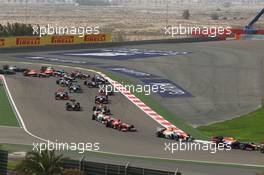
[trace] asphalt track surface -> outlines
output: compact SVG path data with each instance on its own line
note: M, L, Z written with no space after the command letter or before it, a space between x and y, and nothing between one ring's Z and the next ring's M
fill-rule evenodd
M122 66L136 69L161 76L163 78L171 80L195 96L192 98L172 98L170 99L162 98L158 95L153 95L155 99L171 111L181 117L187 122L195 126L204 125L240 116L256 109L261 104L261 88L262 79L261 60L263 57L263 41L219 41L217 42L185 43L169 43L127 46L123 46L123 48L163 50L185 52L183 51L192 52L191 54L174 56L158 57L129 60L110 60L71 56L54 55L51 53L66 52L70 50L64 51L40 52L12 54L2 54L13 60L19 60L9 55L22 55L45 56L54 58L85 61L95 63L101 63L108 66Z
M169 57L133 60L127 61L112 61L98 60L90 58L85 60L96 62L105 62L111 65L122 65L160 75L174 81L195 96L194 98L184 98L169 100L160 99L168 108L180 109L177 114L181 114L186 120L194 125L230 118L241 113L245 113L253 110L260 104L260 60L263 49L259 41L246 41L244 42L218 42L187 44L162 44L135 46L128 46L132 48L144 48L164 50L192 51L192 54L175 58ZM100 124L91 120L91 109L93 105L93 99L96 93L95 90L85 88L84 94L74 94L74 97L81 103L84 108L84 112L65 112L65 102L55 101L53 95L57 88L54 79L42 79L19 76L20 75L7 77L7 82L14 99L26 125L30 132L42 138L64 142L100 142L100 150L114 153L178 159L232 163L252 164L263 165L264 159L263 155L258 152L251 152L235 151L212 154L208 152L199 152L195 151L187 152L178 152L172 155L164 150L164 142L168 142L167 140L157 139L154 134L157 124L138 109L120 94L113 97L110 107L116 117L120 118L126 122L134 124L139 131L135 133L123 133L107 128ZM241 172L237 170L228 168L224 170L242 174L249 174L254 172L245 170ZM8 55L2 55L0 60L6 60L12 57ZM205 174L206 172L200 166L199 170ZM190 172L195 173L195 168L191 168ZM48 53L42 52L36 55L44 55ZM192 112L194 115L198 111L197 116L191 117ZM220 170L213 174L222 173ZM143 66L147 62L149 66ZM81 60L85 58L77 58ZM204 113L208 115L200 115ZM189 169L185 167L186 171ZM159 99L156 95L155 98Z

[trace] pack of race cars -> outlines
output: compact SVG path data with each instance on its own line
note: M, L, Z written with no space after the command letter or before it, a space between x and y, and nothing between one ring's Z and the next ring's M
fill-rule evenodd
M236 149L252 151L261 151L259 152L264 153L264 142L259 145L256 144L251 142L241 142L236 139L237 138L232 137L218 136L213 136L211 140L212 142L217 144L217 145L221 143L222 144L226 147L228 146L232 149Z
M83 84L89 88L93 88L106 87L110 84L108 80L101 76L97 75L90 76L90 75L77 71L67 72L63 70L56 70L51 67L46 67L44 66L39 70L20 68L14 66L4 65L2 70L0 68L0 74L6 74L10 75L15 74L20 71L24 76L31 77L47 78L52 77L56 78L56 83L59 87L58 91L54 93L55 100L60 100L67 101L64 108L68 111L82 111L83 109L80 103L71 97L70 98L70 94L73 95L73 93L83 93L83 90L81 86L78 82L84 80ZM103 90L106 88L100 88L100 89L94 99L95 104L92 108L93 113L92 116L92 120L96 121L102 124L106 127L112 128L124 132L133 132L137 131L134 125L123 122L119 119L114 117L109 107L107 106L110 102L109 96L114 95L114 92L110 90ZM258 150L262 153L264 153L264 142L259 145L253 143L243 142L239 142L236 138L230 137L217 136L212 138L211 142L218 144L222 143L226 146L230 146L232 149L249 150L251 151ZM163 138L178 141L180 140L190 142L195 139L190 135L177 132L174 128L157 128L156 133L156 137Z
M55 83L60 87L57 92L54 93L55 97L55 100L67 100L65 107L67 111L82 111L83 109L80 103L74 99L73 100L68 94L77 93L83 93L83 90L81 86L78 82L78 80L84 80L84 85L90 88L99 88L99 86L103 87L110 84L107 79L101 76L97 75L91 76L78 71L67 72L63 70L56 70L51 67L43 67L39 70L27 69L24 72L24 76L37 77L44 78L53 77L57 78ZM121 120L113 117L110 109L106 105L110 103L109 96L113 96L114 92L109 90L105 90L102 87L98 92L94 99L95 106L93 108L93 112L92 119L101 123L110 128L116 129L123 132L133 132L137 130L133 125L122 122ZM64 90L67 89L67 91Z

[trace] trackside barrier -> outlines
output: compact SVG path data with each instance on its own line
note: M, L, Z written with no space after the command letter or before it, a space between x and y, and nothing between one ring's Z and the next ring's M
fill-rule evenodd
M8 173L7 167L8 159L8 152L6 151L0 150L0 174L3 175L7 175Z
M0 38L0 48L12 48L19 47L46 46L50 45L54 46L58 45L62 45L83 44L88 44L101 43L112 42L112 35L110 34L105 34L101 33L103 34L99 34L85 35L84 37L80 37L76 35L51 35L39 37L40 36L30 36L12 37Z
M136 167L129 166L123 165L117 165L100 163L85 161L81 162L77 160L65 160L63 164L64 169L71 169L80 170L86 175L181 175L181 173L179 172L162 171L160 170L148 169Z

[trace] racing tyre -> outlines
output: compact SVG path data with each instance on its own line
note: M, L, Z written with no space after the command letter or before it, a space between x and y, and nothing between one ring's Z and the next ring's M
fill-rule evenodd
M264 153L264 148L263 148L259 151L262 153Z
M241 144L240 146L239 144L239 148L242 150L245 150L246 148L245 144Z

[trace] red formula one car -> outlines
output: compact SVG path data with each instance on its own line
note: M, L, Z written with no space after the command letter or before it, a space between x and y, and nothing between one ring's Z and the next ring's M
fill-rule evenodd
M38 71L33 69L30 70L29 68L28 70L24 71L24 76L26 76L37 77L38 75Z
M130 125L126 123L122 123L120 119L110 118L105 122L105 126L108 127L119 130L119 131L126 132L135 132L136 130L137 129L133 126L135 125Z
M136 130L134 126L135 125L130 125L126 123L121 123L118 127L117 129L123 132L129 132L127 131L133 132L137 131Z
M55 71L54 68L50 67L42 67L41 69L41 73L47 75L48 76L52 76Z

